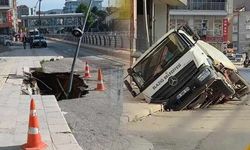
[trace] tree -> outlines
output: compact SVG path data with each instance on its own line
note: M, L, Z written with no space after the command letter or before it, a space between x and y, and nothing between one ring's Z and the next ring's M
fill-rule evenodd
M89 14L86 26L86 31L90 31L88 30L93 29L95 31L106 31L107 29L107 24L106 26L103 22L106 18L108 14L108 12L106 11L100 10L99 11L97 7L93 7L91 10L90 14ZM76 12L76 13L80 13L87 14L88 8L87 6L82 3L77 7Z
M84 4L82 3L77 7L76 12L77 13L82 13L86 16L88 9L88 7ZM86 29L89 28L90 28L90 27L95 21L95 19L92 13L90 13L88 17L88 19L86 25Z

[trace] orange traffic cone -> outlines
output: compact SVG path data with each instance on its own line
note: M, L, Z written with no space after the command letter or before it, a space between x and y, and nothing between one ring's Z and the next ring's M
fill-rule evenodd
M44 150L47 146L48 145L43 142L42 141L39 129L39 124L35 107L35 103L34 99L31 99L30 105L30 109L29 124L28 135L27 139L27 143L22 146L23 149L26 150Z
M87 62L86 63L84 74L84 78L91 78L92 77L90 73L90 68Z
M98 69L98 77L97 86L96 90L99 91L104 91L105 89L103 81L103 78L101 69Z

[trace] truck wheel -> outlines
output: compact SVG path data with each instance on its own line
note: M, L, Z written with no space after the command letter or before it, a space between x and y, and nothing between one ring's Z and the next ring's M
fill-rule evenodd
M207 93L205 92L204 92L196 99L198 100L193 101L189 106L188 104L187 109L194 109L200 107L200 105L201 105L205 102L207 97Z
M187 109L188 104L189 105L197 99L198 98L195 98L191 100L189 99L184 99L180 102L181 101L176 101L174 105L171 107L173 111L177 111L184 110L186 107Z

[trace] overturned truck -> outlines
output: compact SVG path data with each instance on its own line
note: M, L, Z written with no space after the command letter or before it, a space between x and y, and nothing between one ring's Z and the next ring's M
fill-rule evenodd
M131 94L135 97L142 93L148 103L162 103L165 110L172 110L176 111L186 109L205 108L212 104L220 103L233 98L240 98L249 92L249 88L247 83L239 74L236 67L234 65L226 56L217 49L209 44L199 39L199 37L191 30L189 26L186 25L176 29L171 30L167 33L146 51L128 70L128 75L124 82Z

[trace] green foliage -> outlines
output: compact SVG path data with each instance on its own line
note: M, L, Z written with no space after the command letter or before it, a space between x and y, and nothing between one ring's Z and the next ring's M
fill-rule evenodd
M108 12L106 11L100 10L99 11L97 7L93 7L91 10L90 14L89 14L87 22L86 27L87 30L85 31L89 31L91 28L96 30L97 31L102 31L107 30L107 24L106 26L103 22L108 15ZM87 7L84 3L80 4L76 10L76 13L80 13L87 14L88 9L88 5Z
M77 13L82 13L86 14L88 9L88 7L82 3L77 7L76 12Z

